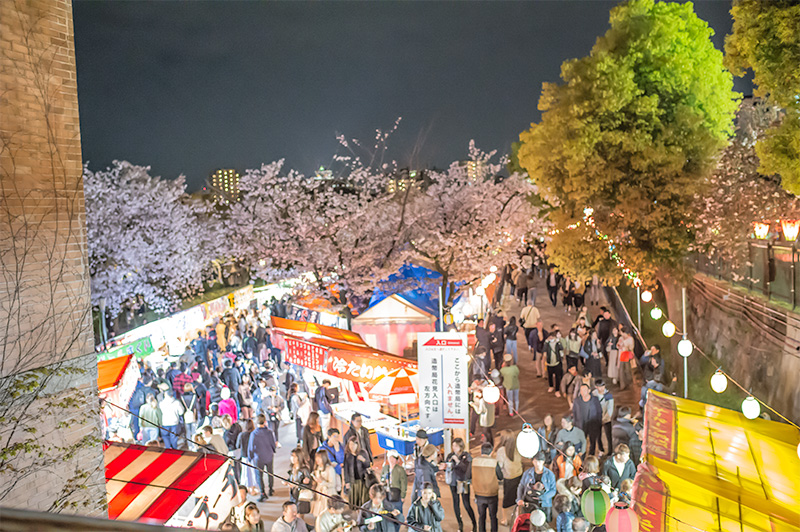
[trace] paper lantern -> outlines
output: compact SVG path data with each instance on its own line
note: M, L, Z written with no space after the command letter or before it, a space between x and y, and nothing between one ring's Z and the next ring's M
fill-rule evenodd
M597 485L592 485L583 494L581 498L581 509L584 516L588 521L594 525L599 525L603 523L610 506L610 501L609 497L603 489Z
M676 332L676 328L673 322L669 321L666 321L662 326L662 332L664 336L668 338L672 337L675 333Z
M483 396L484 400L488 403L495 404L500 398L500 391L498 387L493 384L483 387Z
M647 303L651 301L652 301L653 297L652 291L646 290L641 293L641 298L643 302Z
M781 223L782 231L786 240L792 242L797 240L798 235L800 232L800 220L782 220Z
M231 394L230 390L227 386L223 386L221 389L220 394L221 399L226 400L230 398Z
M546 517L545 513L541 510L537 509L530 514L530 523L537 527L543 526L546 521Z
M635 511L629 507L625 502L616 502L608 512L606 516L605 524L607 532L638 532L639 528L638 518Z
M657 321L661 319L663 315L662 311L659 307L655 307L650 311L650 315L652 319Z
M493 265L489 268L489 270L492 274L493 273L497 272L498 268L497 266Z
M475 293L479 296L485 296L485 289L483 286L479 286L475 289Z
M757 418L760 414L761 409L760 404L753 396L748 396L742 403L742 407L741 405L743 415L748 419L753 419Z
M522 457L531 458L539 452L540 444L540 437L533 429L531 425L527 423L523 425L522 431L518 435L516 440L517 450Z
M710 382L712 390L717 393L721 393L725 391L727 387L728 381L727 376L718 369L712 376Z
M687 358L692 354L693 350L693 345L691 341L684 338L678 342L677 347L678 352L682 357Z
M799 442L797 449L798 458L800 458L800 444Z
M754 222L754 233L757 239L765 239L769 236L770 224L766 222Z

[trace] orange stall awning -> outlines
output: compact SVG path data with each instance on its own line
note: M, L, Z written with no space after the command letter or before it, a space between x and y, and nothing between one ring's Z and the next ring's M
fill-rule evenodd
M98 391L103 392L113 389L119 385L121 379L134 355L128 355L106 360L98 361Z

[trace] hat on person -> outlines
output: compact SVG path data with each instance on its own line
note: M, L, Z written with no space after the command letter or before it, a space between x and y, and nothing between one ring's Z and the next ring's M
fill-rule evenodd
M416 434L416 438L425 439L427 440L428 436L426 431L423 429L419 429Z
M512 361L513 359L513 355L510 353L506 353L504 356L504 361Z
M436 454L437 452L437 447L431 444L426 444L422 451L422 456L426 458L428 458Z

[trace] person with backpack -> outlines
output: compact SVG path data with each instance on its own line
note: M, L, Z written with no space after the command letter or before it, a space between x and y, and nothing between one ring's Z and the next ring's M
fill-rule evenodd
M517 493L517 504L522 507L528 504L534 504L539 509L543 511L549 521L551 512L552 500L556 492L556 479L553 471L544 467L546 459L545 454L541 451L533 457L533 466L525 471L520 482Z
M498 501L499 487L498 482L503 480L502 469L497 460L491 456L493 449L492 445L486 442L481 445L481 456L473 460L472 467L472 476L478 514L478 528L473 524L473 531L486 532L486 520L488 515L492 532L498 532Z

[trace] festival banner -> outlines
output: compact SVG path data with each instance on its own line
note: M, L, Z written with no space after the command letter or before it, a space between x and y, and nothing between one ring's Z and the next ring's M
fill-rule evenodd
M468 400L468 346L466 333L417 333L419 370L420 400L420 424L425 427L446 428L467 428L469 419Z
M648 392L648 396L645 410L644 423L644 433L643 448L646 453L656 458L675 463L677 456L677 439L676 406L674 400L666 396Z
M333 349L328 354L327 370L321 370L332 376L372 385L379 379L393 370L403 367L417 370L417 364L413 361L397 357L390 358L365 352L350 351ZM367 391L372 386L367 386Z
M290 338L286 338L286 361L292 364L294 364L317 371L326 372L326 356L328 349L324 347L312 343Z

